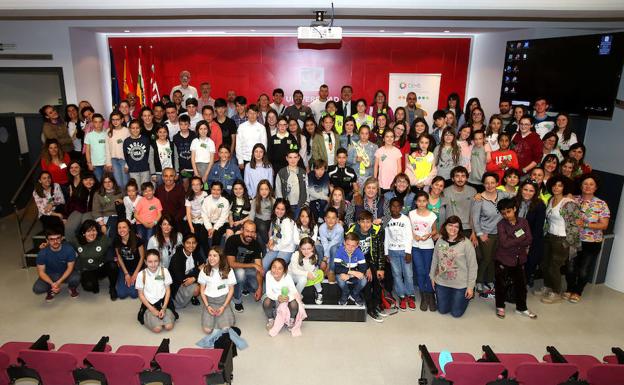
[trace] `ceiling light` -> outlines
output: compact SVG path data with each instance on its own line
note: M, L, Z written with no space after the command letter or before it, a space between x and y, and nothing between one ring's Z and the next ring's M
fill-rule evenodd
M449 30L445 30L442 32L446 33L450 33L452 31Z
M256 29L251 29L248 31L252 32L256 32Z
M382 33L386 31L384 29L380 29L380 30L378 31Z
M129 33L132 31L128 30L124 30L124 33Z
M193 32L193 30L191 29L187 29L187 32Z

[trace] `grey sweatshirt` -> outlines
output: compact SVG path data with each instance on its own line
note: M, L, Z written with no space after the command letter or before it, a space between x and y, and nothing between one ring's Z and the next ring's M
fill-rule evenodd
M476 191L472 186L465 185L462 191L460 192L456 190L454 184L444 189L440 211L440 223L444 223L447 218L454 215L458 216L462 222L463 230L472 229L470 218L471 214L471 208Z
M497 224L502 218L496 207L499 200L507 197L510 195L505 192L497 190L497 198L493 201L488 200L483 197L479 202L475 200L472 206L472 214L473 228L477 236L484 234L497 234Z
M440 238L435 245L429 277L435 284L456 289L472 288L475 286L478 266L476 260L475 249L469 239L465 238L457 244L451 246L448 242Z

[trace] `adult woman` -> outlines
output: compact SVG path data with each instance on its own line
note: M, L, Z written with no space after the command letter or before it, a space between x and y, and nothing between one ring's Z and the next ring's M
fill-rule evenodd
M175 229L175 222L170 214L164 213L160 219L154 235L147 241L147 249L154 249L158 250L161 257L161 265L169 269L170 261L177 248L182 245L182 234Z
M472 118L472 110L478 107L481 108L481 104L478 98L473 97L473 98L468 99L464 110L462 116L456 116L457 123L457 127L460 127L469 122Z
M270 111L267 111L265 120L264 125L266 129L267 133L267 138L269 138L273 136L277 131L277 127L278 115L276 111L272 109L268 110Z
M359 137L359 141L355 142L348 150L348 158L347 165L355 170L358 176L358 184L362 187L367 179L373 176L373 170L375 155L378 148L377 145L369 141L370 133L370 128L365 125L360 128Z
M450 216L440 228L440 238L435 246L432 259L431 269L429 274L432 285L436 293L438 310L442 315L450 312L453 317L457 318L463 315L472 297L477 275L477 263L474 248L470 240L464 237L461 219L456 216Z
M171 292L171 296L176 308L185 308L190 302L195 306L200 304L198 297L200 292L200 288L197 282L199 272L204 266L204 261L197 249L197 239L194 234L190 233L184 236L182 243L182 247L178 248L171 258L169 268L172 277Z
M340 146L348 150L353 146L355 142L359 140L359 136L356 131L356 125L354 117L347 117L344 122L344 129L342 135L340 135Z
M408 139L410 146L411 151L417 150L418 145L418 139L424 134L429 134L429 126L424 118L416 117L413 122L410 128L409 127ZM431 151L435 146L435 141L430 143Z
M152 141L156 141L156 133L160 125L154 121L154 117L153 112L149 107L142 107L139 117L139 121L141 129L141 133L148 136Z
M556 156L559 161L563 160L563 156L558 148L558 138L557 134L552 131L545 133L542 139L543 147L543 156L542 160L548 155L552 154Z
M270 184L272 186L274 179L274 170L266 155L266 149L262 143L257 143L253 148L251 161L245 166L244 177L244 181L251 198L255 198L256 191L260 181L267 180Z
M68 180L66 201L72 196L81 184L81 180L82 180L81 176L82 168L79 161L74 160L69 163L67 170L67 176Z
M393 180L390 191L386 192L384 195L384 199L389 202L393 198L399 198L403 203L403 207L401 213L407 216L411 210L415 208L415 193L410 190L410 181L408 177L405 173L398 173Z
M432 180L431 185L429 191L429 202L426 208L431 211L436 215L437 219L436 223L439 231L440 221L440 211L442 199L441 195L442 195L445 185L445 179L440 176L435 176Z
M519 186L519 192L516 196L516 200L518 209L518 217L524 218L528 221L532 236L532 242L528 250L527 261L525 265L525 272L527 284L532 288L534 281L534 274L537 267L541 264L544 248L544 236L543 231L546 212L546 207L543 201L539 197L539 186L531 180L526 180Z
M505 127L505 132L512 136L519 130L520 120L523 116L527 114L527 108L523 105L517 105L513 107L513 118L511 122Z
M558 149L564 153L567 153L571 146L578 142L577 136L572 130L569 124L569 115L566 113L559 113L556 118L555 126L551 132L555 132L558 137Z
M63 187L67 186L68 180L67 168L70 162L70 158L68 154L63 152L59 145L58 141L55 139L47 139L44 144L41 156L41 169L50 173L53 181Z
M355 210L355 218L357 218L360 212L364 210L371 212L373 216L373 223L378 225L385 224L389 221L390 217L389 205L389 201L386 201L381 193L378 180L374 177L370 177L364 183L362 200L361 204L356 205Z
M392 130L394 131L395 137L394 146L399 149L402 155L402 159L411 152L411 144L407 137L406 128L403 123L397 123ZM405 165L402 161L402 170L404 170Z
M452 112L455 119L458 119L463 116L463 112L461 108L461 103L459 95L455 92L452 93L447 96L447 105L445 111L448 112Z
M270 106L270 102L269 98L267 94L264 93L259 96L257 101L258 111L258 122L262 124L264 124L269 111L271 110ZM267 135L268 138L271 135Z
M578 164L573 174L576 179L583 175L591 173L592 169L590 165L584 162L584 157L586 153L586 148L584 144L580 143L576 143L571 145L569 149L568 156L576 160Z
M109 279L109 294L112 301L117 300L116 284L118 276L118 268L112 257L111 248L112 240L99 230L99 226L95 220L86 220L81 226L77 235L78 242L74 246L77 254L76 263L76 267L80 273L81 277L81 283L84 290L95 293L99 293L99 280L105 277Z
M561 268L568 260L570 253L570 248L580 248L579 227L582 225L578 205L573 199L566 197L569 193L568 185L563 176L556 176L549 179L547 186L552 196L546 208L545 245L544 257L542 261L542 270L544 274L544 286L541 290L535 291L535 295L543 295L542 302L549 304L561 301Z
M145 254L144 242L141 238L137 236L130 223L127 219L120 219L117 225L117 236L114 242L113 246L115 250L117 263L119 267L119 273L116 286L117 295L121 299L128 297L137 298L138 294L135 285L139 273L143 265Z
M390 122L394 121L394 115L392 110L389 106L387 102L387 98L385 92L382 90L376 90L373 100L373 104L368 108L368 114L375 118L381 114L386 115Z
M38 216L43 226L44 230L53 227L62 230L64 227L64 218L63 214L65 209L65 201L60 187L57 183L53 183L51 174L47 171L41 171L38 181L33 192L33 196L38 210Z
M114 238L115 234L118 217L117 207L123 204L123 195L120 188L111 174L107 173L103 176L101 185L98 192L94 195L93 200L92 215L100 227L101 231L109 237Z
M570 182L574 182L574 173L576 169L577 171L578 166L578 162L573 158L568 157L561 162L559 170L559 173L569 179Z
M586 174L581 177L579 181L581 186L581 194L575 198L580 207L580 217L583 223L580 232L581 248L574 259L568 265L568 270L566 275L567 287L567 292L563 296L573 303L579 302L585 286L590 280L591 268L595 263L597 257L600 252L602 244L604 238L603 233L608 227L610 216L610 211L606 202L596 197L595 194L599 187L597 178L592 174Z
M43 139L56 139L61 149L66 153L72 152L73 146L73 142L71 137L69 134L68 129L60 117L56 108L50 105L44 105L39 111L40 115L42 116L44 121L42 129L43 135Z
M476 107L472 109L470 116L470 120L468 123L471 127L473 132L477 130L485 130L485 114L482 108L480 107Z
M80 159L82 152L82 141L84 137L84 133L82 129L80 120L78 107L74 104L68 104L65 108L65 114L64 119L67 127L68 133L72 140L73 148L70 154L71 159Z
M549 178L559 173L559 158L554 154L549 154L544 157L541 164L541 167L544 171L544 176L543 180L545 184Z

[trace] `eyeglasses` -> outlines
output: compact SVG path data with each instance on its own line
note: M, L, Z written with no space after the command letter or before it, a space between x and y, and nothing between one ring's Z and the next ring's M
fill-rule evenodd
M63 236L56 236L52 237L49 237L47 238L49 242L54 242L61 241L62 237Z
M520 123L519 126L528 127L532 125L529 123Z

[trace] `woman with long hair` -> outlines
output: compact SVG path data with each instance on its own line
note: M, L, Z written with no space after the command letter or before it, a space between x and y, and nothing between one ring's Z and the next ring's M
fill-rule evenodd
M257 143L252 150L252 156L250 162L245 166L244 177L244 181L250 196L250 198L254 198L260 181L265 180L269 182L272 188L274 181L274 170L268 159L265 146L261 143Z
M524 218L528 221L532 236L532 242L529 249L525 266L525 272L527 284L532 288L534 284L534 275L537 268L541 263L544 250L544 236L543 231L546 213L546 207L539 195L539 186L530 179L521 183L518 194L515 197L518 209L518 217Z
M48 171L51 175L54 182L59 184L63 189L68 183L68 167L70 163L70 156L62 150L57 139L47 139L44 144L41 155L41 167L42 171Z
M388 105L386 93L381 89L376 91L371 105L368 110L368 114L376 118L377 116L382 114L387 116L389 122L394 122L394 116L392 108Z
M266 245L269 240L269 231L273 207L275 201L275 197L270 180L264 179L258 182L254 198L252 199L250 217L256 225L258 240L261 245Z
M181 246L183 235L175 227L175 222L172 216L166 213L165 212L159 221L154 234L147 242L147 249L154 249L158 250L161 256L161 263L165 268L169 268L170 261L177 248Z
M43 226L44 230L53 227L60 230L64 230L64 219L65 201L59 184L53 182L51 174L47 171L42 171L35 186L33 193L34 200L38 210L38 216Z
M555 125L552 131L558 136L558 148L562 153L567 154L571 146L578 142L577 137L570 126L570 119L568 113L561 112L556 116Z

